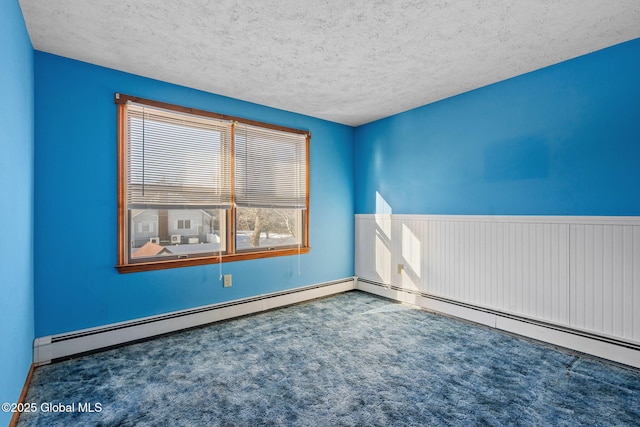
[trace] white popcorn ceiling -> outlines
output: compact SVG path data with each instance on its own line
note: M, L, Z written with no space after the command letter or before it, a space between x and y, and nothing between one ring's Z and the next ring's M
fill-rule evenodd
M640 37L640 0L460 0L420 1L329 0L317 1L291 0L248 1L234 0L19 0L34 49L235 98L350 125L359 125L620 43Z

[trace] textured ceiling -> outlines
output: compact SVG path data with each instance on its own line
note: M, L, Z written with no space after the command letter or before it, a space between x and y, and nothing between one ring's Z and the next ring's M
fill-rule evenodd
M350 125L359 125L626 41L640 37L640 0L462 0L420 1L329 0L317 1L291 0L248 1L233 0L20 0L27 27L35 49L127 72Z

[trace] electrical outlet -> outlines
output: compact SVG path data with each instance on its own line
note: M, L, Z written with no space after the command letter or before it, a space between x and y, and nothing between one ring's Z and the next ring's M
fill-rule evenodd
M404 264L397 264L397 272L398 274L402 274L402 272L404 268Z
M227 274L223 276L223 287L231 287L232 285L232 276L231 274Z

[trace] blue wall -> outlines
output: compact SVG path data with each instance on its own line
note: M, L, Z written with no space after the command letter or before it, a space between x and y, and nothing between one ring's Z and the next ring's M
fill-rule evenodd
M40 52L33 54L16 1L2 8L3 57L11 59L3 84L11 109L2 115L8 153L2 159L3 193L12 206L0 213L14 234L27 237L2 249L12 253L7 266L9 286L18 286L17 302L6 302L11 316L9 335L23 343L32 339L31 265L34 259L35 336L43 336L352 276L353 272L353 213L371 213L385 203L395 213L480 214L640 215L637 185L640 180L640 83L640 40L635 40L356 128L349 127L112 70ZM114 91L311 131L311 253L300 258L302 275L298 276L298 257L280 257L223 264L224 273L234 275L234 286L225 290L219 283L217 265L119 275L114 267L116 260L116 147ZM33 118L30 114L33 76L35 84L35 173L31 162ZM12 349L8 354L13 366L27 363L24 354ZM32 208L32 175L35 192L35 219ZM32 221L34 257L31 252Z
M640 215L640 38L616 46L359 127L355 134L355 204L357 213L376 213L376 196L380 207L386 204L393 213L414 214Z
M33 286L33 152L34 148L33 135L34 116L33 109L33 51L17 0L0 2L0 55L2 59L0 89L3 99L0 105L0 145L2 152L0 156L0 197L2 201L0 212L0 220L5 238L0 240L0 402L17 402L32 360L32 343L34 336ZM0 425L8 424L12 414L0 411Z
M35 211L35 336L43 336L199 306L348 277L354 275L353 258L353 128L116 71L36 51L35 56L35 145ZM300 257L302 275L298 276L298 256L243 261L223 264L223 273L233 275L233 287L222 288L217 265L192 267L141 273L120 274L115 270L116 252L116 107L113 101L114 92L122 93L311 131L310 253Z

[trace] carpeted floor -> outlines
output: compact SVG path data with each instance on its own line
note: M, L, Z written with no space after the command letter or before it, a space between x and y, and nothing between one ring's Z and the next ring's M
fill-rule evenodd
M640 372L589 358L395 303L360 292L349 293L210 326L38 368L26 399L39 408L33 413L23 413L18 426L270 426L380 426L521 425L525 426L640 425ZM64 404L71 412L42 412L48 409L60 409L53 404Z

